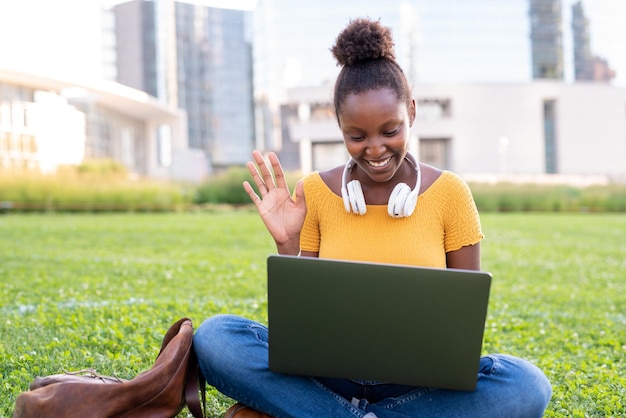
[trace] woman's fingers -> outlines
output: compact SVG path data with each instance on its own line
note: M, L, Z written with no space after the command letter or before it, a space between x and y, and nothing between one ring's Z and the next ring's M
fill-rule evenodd
M288 188L288 187L282 167L279 160L277 156L274 152L270 152L268 156L270 162L272 166L272 168L276 182L277 187Z
M288 187L282 167L276 154L271 151L268 155L269 162L271 166L271 170L260 151L254 150L252 154L254 161L254 163L250 161L247 165L249 171L262 197L270 190L276 188L283 188L288 189Z
M256 150L253 153L253 158L258 168L258 171L255 180L260 189L261 193L263 194L262 186L264 186L266 190L269 190L275 188L274 180L271 172L263 156L260 151Z
M262 196L267 193L268 189L265 185L257 167L253 162L249 161L247 164L247 167L252 178ZM247 193L250 194L250 192Z
M243 185L244 189L254 204L257 205L259 204L261 200L259 196L256 193L251 185L248 181L244 181Z

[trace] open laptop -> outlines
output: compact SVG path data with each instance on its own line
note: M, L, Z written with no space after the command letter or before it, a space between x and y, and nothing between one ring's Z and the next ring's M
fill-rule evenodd
M301 375L369 380L470 391L475 389L485 325L491 280L491 273L466 270L441 269L288 256L272 255L267 260L268 286L269 366L272 371Z

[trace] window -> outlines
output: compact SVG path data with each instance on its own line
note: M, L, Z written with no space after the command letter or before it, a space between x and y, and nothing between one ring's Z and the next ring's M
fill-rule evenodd
M558 173L557 154L557 146L556 107L556 100L545 100L543 103L543 119L544 131L545 153L545 173L552 174Z
M442 119L451 117L451 99L431 98L422 98L417 100L416 118L424 120L431 119Z
M420 138L419 145L419 158L421 162L443 169L450 169L448 156L450 139L448 138Z

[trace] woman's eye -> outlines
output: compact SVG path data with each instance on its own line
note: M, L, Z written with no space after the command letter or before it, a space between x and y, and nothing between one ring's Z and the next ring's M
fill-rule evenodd
M398 132L398 128L394 129L390 131L384 132L384 135L387 136L392 136L394 135Z

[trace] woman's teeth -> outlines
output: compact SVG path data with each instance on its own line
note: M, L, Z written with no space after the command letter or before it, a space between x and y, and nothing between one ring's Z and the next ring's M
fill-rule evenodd
M391 159L391 157L388 157L388 158L380 162L368 161L368 164L374 167L382 167L389 163L389 162Z

